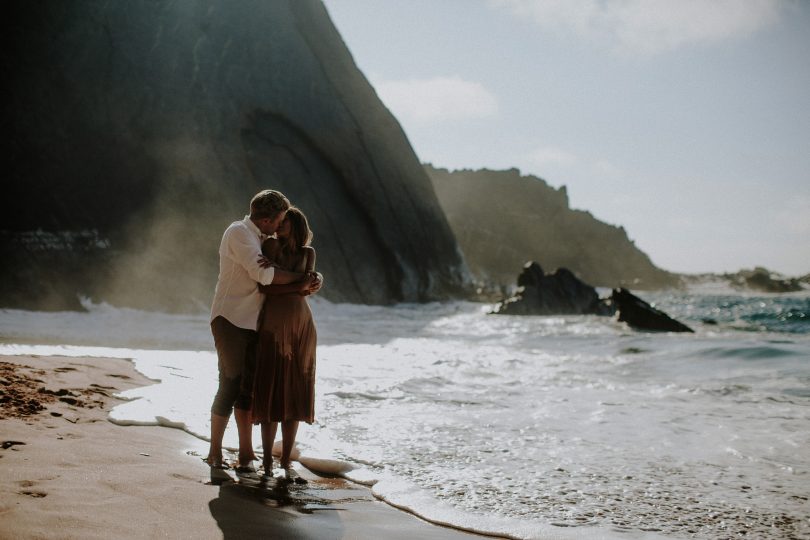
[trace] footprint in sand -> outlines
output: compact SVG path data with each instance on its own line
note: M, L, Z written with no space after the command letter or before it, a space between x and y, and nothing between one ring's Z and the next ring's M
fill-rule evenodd
M24 495L30 496L36 498L41 498L47 496L46 492L39 490L35 490L26 489L17 493ZM24 480L16 482L23 488L30 488L36 485L36 482L29 480Z
M64 366L65 367L59 367L54 369L55 372L65 372L74 371L78 370L76 368Z
M19 441L7 440L8 441L3 441L1 445L3 449L7 449L17 445L24 445L27 443Z
M36 498L42 498L47 496L47 492L37 491L29 491L25 490L27 491L21 491L19 492L20 494L30 496Z

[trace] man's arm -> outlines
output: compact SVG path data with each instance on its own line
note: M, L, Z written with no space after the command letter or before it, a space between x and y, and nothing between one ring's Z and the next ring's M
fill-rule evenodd
M263 267L260 263L261 252L258 243L250 236L250 232L239 228L232 230L227 244L230 256L247 271L248 275L255 281L262 285L292 283L300 280L305 276L301 273L291 272L272 267Z
M323 282L323 275L319 272L314 272L315 277L310 287L307 292L307 294L315 294L322 288Z
M310 289L315 278L311 276L305 276L304 279L288 284L278 284L274 283L270 285L259 285L259 289L262 293L273 296L277 296L289 294L305 294Z
M295 272L286 272L276 267L277 274L271 285L259 285L261 293L273 295L280 295L294 293L305 294L314 294L322 287L323 276L318 272L314 272L315 256L315 252L313 248L309 247L305 247L306 261L304 274L300 274ZM284 272L301 276L301 279L287 283L283 283L279 277L279 272ZM261 268L268 268L274 264L266 255L262 254L258 259L258 263Z
M298 294L300 290L300 285L297 283L290 283L292 284L277 285L273 284L269 285L259 285L259 291L264 294L274 296L280 296L290 294Z
M303 294L308 295L317 293L321 288L323 281L323 277L321 273L314 271L315 267L316 255L315 249L310 246L304 248L306 256L306 273L314 278L313 279L309 287Z
M292 284L300 281L306 277L306 274L296 272L292 272L284 270L279 268L275 268L274 275L271 279L271 283L274 285L279 285Z

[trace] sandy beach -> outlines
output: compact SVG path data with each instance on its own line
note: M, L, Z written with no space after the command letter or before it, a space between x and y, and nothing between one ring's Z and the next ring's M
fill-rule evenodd
M16 356L0 356L0 538L165 538L413 539L482 538L456 530L436 526L375 499L368 488L337 478L324 478L297 465L298 473L309 481L305 486L273 480L263 483L256 478L239 478L231 471L212 470L200 460L207 450L206 443L180 430L153 426L119 426L107 421L108 410L121 400L115 393L152 382L135 371L131 363L122 359Z

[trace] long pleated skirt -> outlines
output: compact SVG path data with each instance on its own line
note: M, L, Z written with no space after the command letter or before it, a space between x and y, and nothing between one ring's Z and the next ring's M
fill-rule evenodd
M297 420L312 423L314 419L314 397L317 335L311 311L305 296L293 295L267 296L260 320L256 359L252 413L254 423Z

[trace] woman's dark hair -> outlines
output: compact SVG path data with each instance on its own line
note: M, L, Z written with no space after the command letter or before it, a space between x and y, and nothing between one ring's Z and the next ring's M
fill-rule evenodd
M310 245L313 237L313 233L309 227L307 218L303 212L295 206L290 206L284 219L290 223L290 233L285 242L283 248L287 253L296 253L301 247Z

